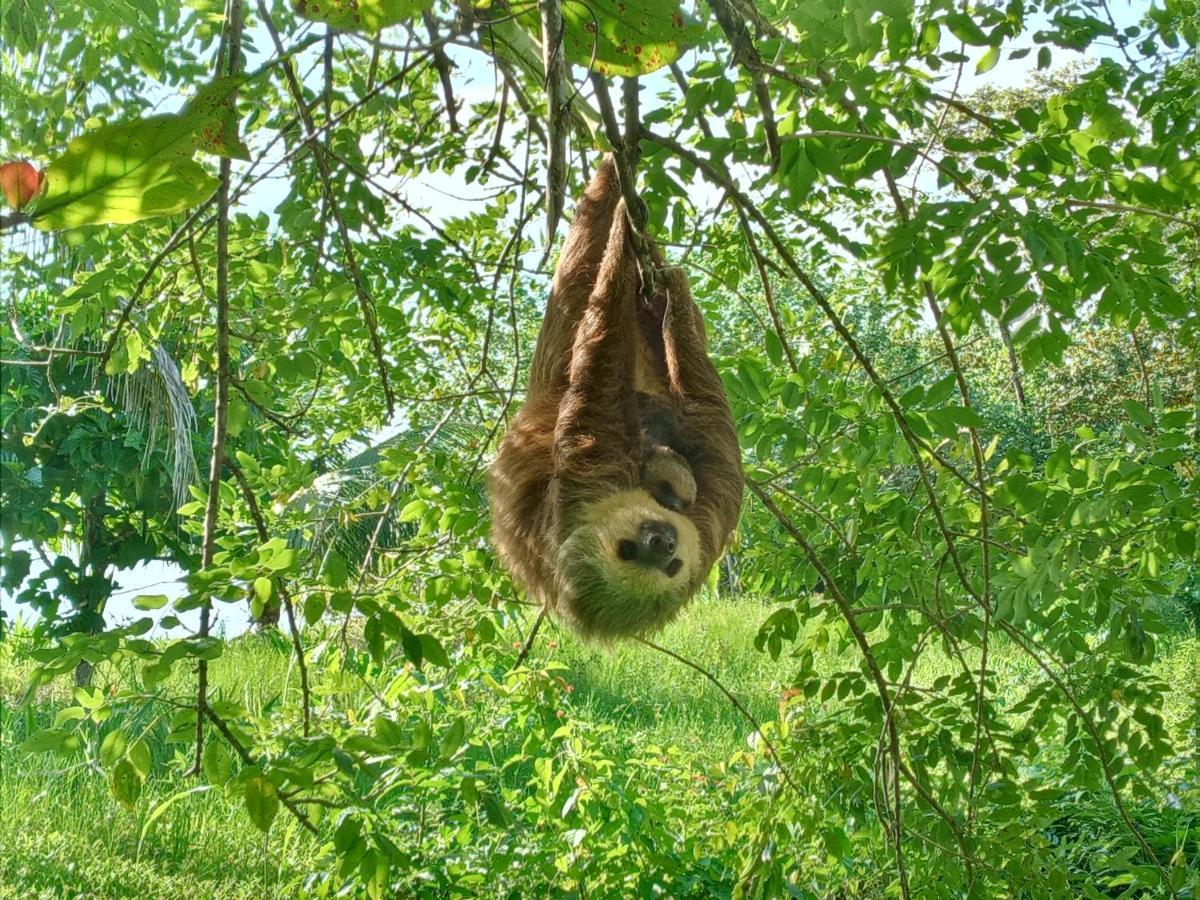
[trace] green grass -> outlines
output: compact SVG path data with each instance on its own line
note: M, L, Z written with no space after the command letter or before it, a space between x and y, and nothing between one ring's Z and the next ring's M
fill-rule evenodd
M29 732L52 724L56 710L71 703L69 686L60 682L42 688L32 703L16 707L31 667L15 653L26 636L18 632L0 646L0 898L58 897L229 898L293 895L318 857L321 842L304 833L288 815L280 815L266 839L250 825L239 803L231 803L215 789L183 796L148 828L148 815L161 802L200 783L183 774L190 761L190 745L166 743L168 724L162 709L146 707L120 713L125 728L145 733L156 757L154 770L133 813L114 802L103 772L86 767L78 753L68 758L18 752L13 745ZM649 647L629 642L609 649L583 643L552 624L543 629L530 663L537 665L553 661L567 667L560 673L571 688L568 716L585 722L614 725L612 756L650 746L679 747L692 767L718 763L745 746L749 727L742 715L699 673ZM654 640L711 670L761 722L776 718L781 688L795 672L785 653L777 662L753 648L755 634L768 609L751 601L702 600ZM234 640L210 669L215 692L240 699L253 714L298 701L297 678L286 640L249 636ZM1179 639L1162 647L1155 673L1176 688L1163 712L1169 728L1183 730L1194 715L1188 685L1194 685L1200 659L1195 640ZM1026 657L998 642L990 655L1002 698L1041 677ZM1095 807L1074 811L1073 829L1115 829L1111 808ZM1178 840L1179 821L1155 820L1150 812L1142 825L1155 831L1165 849ZM921 663L920 679L956 670L956 665L930 649ZM829 649L816 662L825 673L856 664L856 657ZM355 680L341 678L326 702L340 704L360 699ZM102 667L95 677L99 687L128 682L135 672ZM175 675L178 696L187 696L192 676L183 666ZM315 682L333 685L335 676L315 665Z
M167 723L161 709L144 708L122 714L121 723L134 734L145 732L155 758L155 768L133 813L125 811L113 799L104 773L86 766L78 753L66 759L49 754L23 754L11 745L23 735L52 723L55 710L72 703L69 685L63 680L42 688L35 702L16 709L29 669L0 644L0 838L0 898L59 897L260 897L293 880L316 848L313 841L283 817L267 839L248 825L243 809L211 790L179 798L143 835L143 827L155 805L197 783L176 773L186 769L189 746L166 743ZM253 637L234 641L226 655L211 665L213 691L236 696L254 711L298 688L284 644ZM102 686L132 674L104 668L97 672L95 683Z

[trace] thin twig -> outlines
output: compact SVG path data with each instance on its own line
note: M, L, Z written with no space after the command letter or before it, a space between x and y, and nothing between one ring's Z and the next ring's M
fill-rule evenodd
M647 296L653 292L655 267L644 231L646 220L645 205L636 191L636 172L637 160L640 155L638 143L627 143L631 123L629 119L631 110L636 122L636 80L631 91L627 84L624 97L626 117L626 128L623 134L604 78L593 71L590 76L600 111L606 137L612 147L621 193L626 205L626 214L630 223L631 237L643 276L642 290ZM639 138L642 133L638 125Z
M101 352L97 366L97 372L102 374L124 327L148 282L168 255L177 248L201 216L217 198L216 192L195 208L152 259L122 308L119 318Z
M303 736L308 738L310 731L310 719L311 699L305 652L300 636L293 605L289 590L281 577L272 578L274 589L278 592L287 615L291 638L299 672L302 700ZM265 544L269 539L269 533L256 496L243 471L232 459L226 459L226 465L233 473L238 482L254 523L260 541Z
M1150 216L1184 226L1200 232L1200 222L1191 221L1164 211L1140 206L1112 202L1075 199L1068 199L1064 201L1066 206L1076 208L1086 208Z
M781 162L780 140L769 89L763 73L763 65L759 52L754 44L744 19L728 0L707 0L732 49L734 62L744 67L747 71L751 80L762 118L769 158L769 168L773 173Z
M902 896L906 898L910 896L902 844L903 829L898 780L903 769L900 747L899 731L894 718L892 698L885 679L864 632L856 620L851 606L834 578L815 549L762 488L751 480L747 485L800 547L823 581L827 592L833 598L863 657L864 662L875 684L885 716L885 726L889 735L889 750L893 766L892 775L895 799L890 826Z
M246 766L263 767L263 762L250 754L223 719L209 707L205 706L204 713L235 751ZM306 830L315 836L319 833L316 828L300 807L298 803L289 796L279 793L280 801Z
M446 108L450 132L458 133L459 129L457 118L457 104L453 94L451 74L453 65L446 53L444 47L439 41L439 37L437 21L430 11L426 10L421 14L430 38L434 64L438 71Z
M332 175L324 146L314 137L316 130L311 112L304 98L303 91L290 60L285 60L282 66L289 90L305 128L307 136L305 140L311 150L338 232L347 271L354 287L360 311L377 367L389 419L395 416L395 399L392 390L376 317L374 301L367 289L346 223L333 188ZM279 54L284 54L284 46L264 0L258 0L259 15Z
M711 672L698 664L669 649L640 636L634 636L634 640L646 646L670 657L699 673L719 690L731 704L750 724L775 763L784 779L799 800L804 800L807 795L799 787L771 741L767 737L753 715L737 697Z
M535 639L542 624L547 614L547 610L544 605L539 611L534 623L524 642L522 647L513 665L514 669L520 667L531 650Z

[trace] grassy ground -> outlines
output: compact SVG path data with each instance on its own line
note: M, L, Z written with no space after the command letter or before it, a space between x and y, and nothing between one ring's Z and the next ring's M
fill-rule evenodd
M319 845L283 815L265 839L248 824L243 811L211 789L184 793L198 784L181 776L188 745L164 743L168 725L159 713L146 709L131 714L127 724L146 732L157 765L133 814L115 805L102 772L90 770L78 758L18 754L13 745L20 736L52 723L56 709L69 704L69 687L60 683L43 689L34 703L16 707L29 668L15 653L20 634L0 647L0 898L61 897L257 897L285 894L310 871ZM747 722L700 674L650 648L632 643L608 650L582 644L556 628L545 629L535 653L540 661L553 659L568 667L562 674L573 686L571 715L577 719L618 725L619 741L630 746L677 746L698 763L723 759L746 742ZM710 601L699 604L656 639L712 671L760 719L773 719L790 666L785 657L774 663L752 646L763 611L747 602ZM295 698L296 684L285 642L257 637L238 638L210 670L215 687L242 699L252 711ZM1200 660L1195 641L1180 640L1161 655L1157 672L1178 689L1164 713L1172 726L1191 716L1189 684L1194 684ZM1002 693L1039 677L1027 660L998 646L992 655ZM180 797L152 824L147 820L157 805L176 794ZM820 667L831 670L847 664L831 652ZM930 654L925 664L935 669L947 663ZM100 672L99 679L121 677L120 673Z

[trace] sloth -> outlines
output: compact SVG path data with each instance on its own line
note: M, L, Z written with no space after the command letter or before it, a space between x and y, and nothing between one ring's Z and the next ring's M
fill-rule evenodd
M651 248L658 275L655 294L643 299L637 259L612 157L602 163L579 203L561 253L531 366L526 399L503 439L488 475L493 543L515 582L582 635L607 640L657 629L670 620L697 591L726 544L740 514L743 486L738 444L724 388L707 354L704 325L681 270L665 267L660 253Z
M696 487L694 476L689 464L679 453L672 449L672 443L678 442L674 427L674 416L669 406L657 397L639 391L638 396L642 427L643 453L640 475L640 485L661 505L677 513L687 511L695 501Z

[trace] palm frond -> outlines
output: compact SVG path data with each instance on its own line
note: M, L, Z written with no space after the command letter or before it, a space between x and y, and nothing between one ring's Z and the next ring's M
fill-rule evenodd
M188 500L188 486L196 481L198 473L192 443L197 431L197 417L185 384L173 359L161 344L154 344L150 362L116 381L115 388L132 426L147 435L143 461L148 461L156 447L160 433L165 433L169 441L164 452L172 478L172 495L177 507Z

